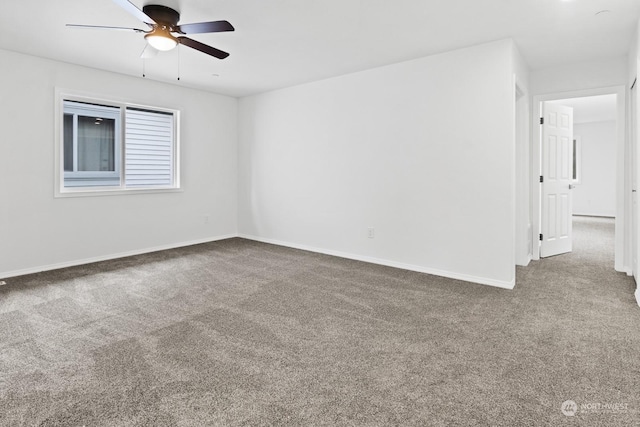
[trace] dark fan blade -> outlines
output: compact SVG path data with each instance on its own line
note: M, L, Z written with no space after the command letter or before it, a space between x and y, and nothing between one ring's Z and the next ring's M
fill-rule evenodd
M113 0L113 2L117 4L131 14L141 21L145 23L152 24L157 24L152 18L147 15L128 0Z
M182 36L177 38L180 43L197 50L220 59L223 59L229 56L229 53L222 51L192 39Z
M181 25L176 28L176 31L185 34L212 33L219 32L234 31L234 27L227 21L217 21L197 23L187 24Z
M140 29L125 27L100 26L88 25L66 24L67 27L85 29L99 29L118 30L125 31L143 32L147 32L141 29Z

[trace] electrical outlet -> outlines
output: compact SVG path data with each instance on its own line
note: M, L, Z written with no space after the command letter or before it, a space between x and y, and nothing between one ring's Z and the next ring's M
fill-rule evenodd
M208 224L210 219L210 216L208 215L204 215L203 220L204 220L204 224Z
M367 235L369 239L373 239L375 236L375 229L373 228L368 228L367 231Z

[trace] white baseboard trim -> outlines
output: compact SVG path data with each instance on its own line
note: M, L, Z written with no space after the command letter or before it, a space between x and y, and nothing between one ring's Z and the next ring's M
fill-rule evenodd
M640 287L637 287L635 294L635 297L638 304L640 307Z
M300 244L296 244L277 240L244 234L239 234L238 237L250 240L312 252L365 262L412 271L434 275L469 282L501 288L506 289L513 289L515 285L515 278L510 281L502 281L446 271L392 261L366 256L337 251L318 248Z
M226 235L189 241L130 251L89 258L42 266L35 267L19 270L4 272L0 272L0 278L6 279L7 278L54 270L93 263L144 254L194 245L228 239L238 237L237 233Z
M574 213L576 212L572 213L572 216L588 217L601 218L613 219L615 218L615 214L599 214L579 213Z

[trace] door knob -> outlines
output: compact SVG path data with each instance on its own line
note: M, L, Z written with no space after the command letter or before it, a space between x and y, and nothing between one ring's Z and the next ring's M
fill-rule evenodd
M575 187L575 185L571 184L569 184L569 189L574 189Z

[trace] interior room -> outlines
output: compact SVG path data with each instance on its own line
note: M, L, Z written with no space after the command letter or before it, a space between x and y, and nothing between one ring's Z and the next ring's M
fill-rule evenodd
M616 95L602 95L589 97L560 100L552 102L572 107L574 115L574 155L573 180L576 186L574 194L573 215L586 216L615 217L616 153Z
M582 221L582 217L595 217L602 218L601 223L615 224L616 210L616 182L617 96L612 94L549 101L550 103L570 107L573 111L573 149L572 174L571 179L573 202L571 211L572 221Z
M591 425L632 426L640 415L636 376L640 369L640 292L638 288L638 120L637 77L640 54L640 3L630 0L410 1L406 2L226 0L31 0L6 2L0 15L0 165L0 425L557 425L571 420Z

